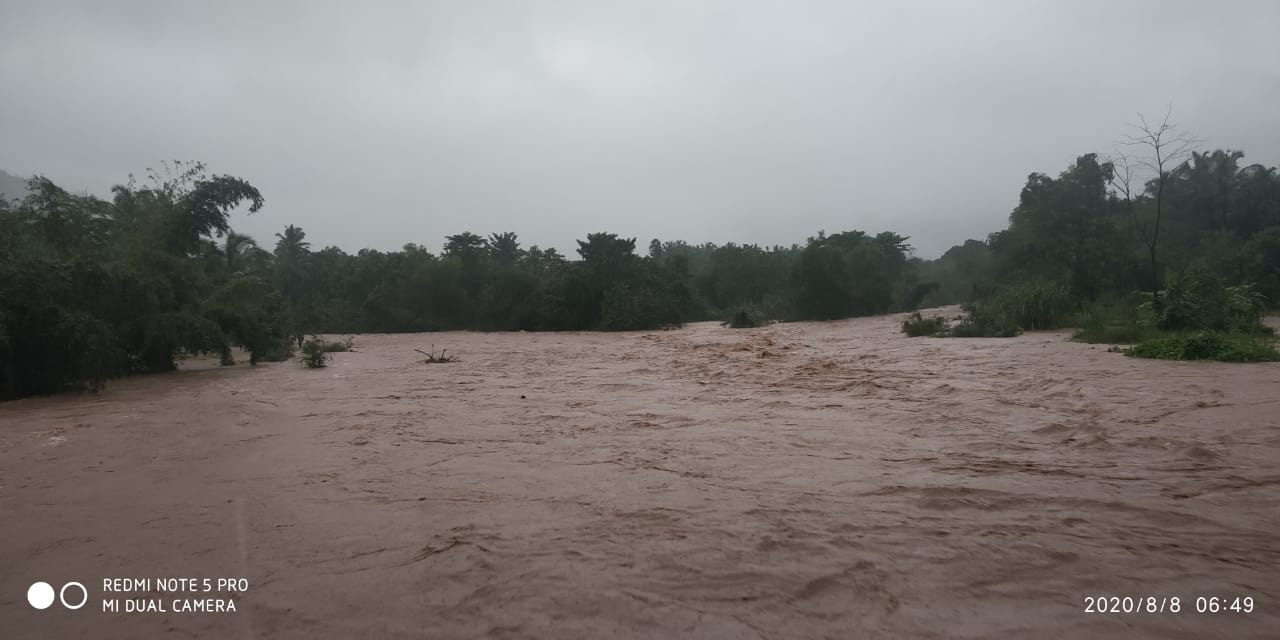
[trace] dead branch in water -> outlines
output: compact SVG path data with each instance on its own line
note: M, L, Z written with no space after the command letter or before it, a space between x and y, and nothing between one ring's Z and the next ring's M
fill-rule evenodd
M433 343L431 352L426 352L415 348L414 350L426 357L425 363L448 363L457 362L458 360L457 355L447 355L447 349L442 349L437 356L435 352L434 345Z

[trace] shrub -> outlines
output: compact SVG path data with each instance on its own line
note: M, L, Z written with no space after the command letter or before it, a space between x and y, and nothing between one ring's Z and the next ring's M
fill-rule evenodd
M789 303L785 298L778 296L764 296L762 300L745 304L731 308L721 325L731 328L747 328L760 327L783 321L792 316Z
M1147 341L1125 350L1125 354L1134 357L1173 360L1214 360L1226 362L1269 362L1280 361L1280 353L1276 349L1272 339L1256 336L1202 331L1198 333L1165 337Z
M947 335L950 327L946 318L939 316L925 318L918 312L914 312L902 324L902 332L911 337L930 336L942 336Z
M967 313L959 322L952 326L948 335L954 337L1014 337L1020 334L1021 330L1011 316L1007 307L992 299L978 299L965 303L961 308Z
M304 342L301 350L302 354L297 360L308 368L314 369L327 367L328 352L324 341L318 337L314 336Z
M1154 316L1136 300L1143 294L1135 293L1128 296L1095 303L1084 310L1080 317L1081 328L1073 334L1072 340L1089 343L1124 344L1133 344L1161 337L1164 333L1157 326Z
M736 329L743 328L754 328L762 325L751 312L744 308L738 308L728 320L721 322L722 326Z
M1006 319L995 317L980 317L970 316L952 326L948 334L950 337L969 338L990 337L1003 338L1016 337L1022 333L1021 329Z
M1261 322L1266 299L1250 285L1226 286L1217 275L1201 264L1197 264L1183 272L1170 274L1158 308L1150 302L1144 303L1143 309L1153 314L1159 327L1167 331L1194 330L1249 333L1269 333L1270 329Z

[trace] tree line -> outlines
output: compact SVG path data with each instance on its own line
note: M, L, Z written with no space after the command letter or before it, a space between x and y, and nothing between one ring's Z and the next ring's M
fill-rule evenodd
M920 278L939 285L923 302L928 306L957 303L979 296L1000 284L1034 279L1062 284L1078 301L1091 302L1146 290L1154 307L1160 307L1159 291L1179 274L1195 271L1227 285L1249 285L1274 307L1280 304L1280 175L1275 167L1244 163L1245 153L1237 150L1196 150L1197 141L1179 131L1166 117L1162 123L1137 125L1135 135L1126 139L1133 154L1119 153L1107 159L1095 153L1082 155L1056 177L1041 173L1030 174L1005 229L951 248L939 259L921 263Z
M633 330L677 326L685 322L736 316L757 324L773 320L830 319L913 308L923 296L906 238L893 233L819 233L802 246L700 245L653 240L641 256L633 239L602 231L577 241L577 256L571 259L554 250L522 245L515 233L451 234L438 254L416 243L395 251L362 250L351 255L334 246L314 251L302 228L289 224L267 246L231 228L230 213L245 203L253 214L265 204L262 194L243 178L208 174L201 163L177 163L151 173L145 187L133 180L113 188L111 200L69 193L44 177L33 178L21 200L0 200L0 398L97 386L114 376L172 370L182 357L210 353L233 365L235 346L247 350L250 363L288 359L305 334L338 332Z
M200 163L168 165L141 187L131 178L107 199L69 193L41 176L30 180L25 198L0 201L0 398L98 386L113 376L173 369L185 355L214 354L231 364L235 346L247 351L251 362L287 359L303 334L320 333L408 332L468 329L487 331L639 330L712 319L746 327L773 321L836 319L962 302L999 286L1026 280L1057 282L1079 300L1091 301L1141 290L1158 292L1167 274L1195 267L1212 271L1224 284L1250 283L1273 304L1280 301L1280 176L1275 168L1245 164L1239 150L1193 151L1135 185L1133 163L1086 153L1055 177L1031 173L1005 229L954 247L934 261L915 257L906 237L890 232L819 232L802 245L768 246L652 240L642 252L633 239L602 231L577 240L576 257L521 243L515 233L449 235L438 253L412 242L397 251L313 249L303 229L289 224L266 245L231 228L230 213L245 204L255 213L265 202L258 190L242 178L208 174Z

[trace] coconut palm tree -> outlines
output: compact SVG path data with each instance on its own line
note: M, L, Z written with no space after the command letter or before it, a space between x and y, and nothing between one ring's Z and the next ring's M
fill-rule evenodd
M226 237L224 255L228 272L233 274L235 273L256 270L262 266L268 255L264 250L259 247L255 239L245 234L229 231Z
M283 232L275 234L278 240L274 251L277 279L281 291L290 301L296 301L301 293L301 284L305 275L304 264L309 253L310 243L305 241L305 233L301 228L290 224Z

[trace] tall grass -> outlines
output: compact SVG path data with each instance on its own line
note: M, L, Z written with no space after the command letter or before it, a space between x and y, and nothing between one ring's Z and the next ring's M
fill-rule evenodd
M1166 335L1157 325L1154 315L1141 304L1143 295L1135 292L1127 296L1112 297L1095 302L1085 307L1079 315L1079 329L1073 334L1072 340L1086 343L1123 344L1134 344Z
M1011 321L1023 330L1048 330L1061 328L1072 323L1078 304L1066 287L1053 281L1034 279L1018 282L997 292L993 302Z
M956 337L1012 337L1018 335L1024 330L1037 330L1056 329L1069 325L1075 317L1077 302L1065 287L1055 282L1041 279L1028 279L976 295L962 306L967 316L951 328L949 335Z

